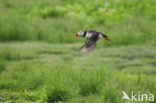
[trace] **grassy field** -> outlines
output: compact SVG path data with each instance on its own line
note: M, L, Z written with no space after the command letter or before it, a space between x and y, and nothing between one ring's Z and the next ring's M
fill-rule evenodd
M152 93L156 95L156 58L156 50L155 46L147 45L142 46L138 45L125 46L115 47L109 47L103 48L99 47L93 52L89 54L83 55L79 53L79 47L83 44L51 44L31 42L27 42L23 43L19 42L12 43L2 43L0 46L1 49L0 56L4 60L0 64L1 71L0 80L0 101L8 103L7 102L11 101L17 103L42 102L47 102L51 103L61 101L65 103L121 103L122 91L125 91L129 93L132 91L139 91L142 93Z
M0 0L0 103L126 103L129 101L122 101L123 91L124 91L130 96L132 91L142 94L152 94L156 97L156 28L156 0L132 0L128 1L122 0L92 0L92 2L89 0L44 0ZM92 52L88 54L82 54L79 52L81 47L85 41L83 38L75 38L74 35L77 31L87 29L96 29L106 34L110 37L111 41L107 42L103 40L99 40L96 49ZM139 103L149 103L144 101ZM152 103L156 103L155 99Z
M74 40L71 35L75 33L80 30L87 29L95 29L100 31L108 35L113 41L108 45L117 45L126 44L124 45L133 44L139 44L144 42L155 41L156 31L155 26L156 28L156 0L133 0L129 1L121 0L93 0L91 3L90 0L76 0L78 1L68 0L65 1L61 0L43 0L45 1L38 0L38 2L31 0L1 0L0 3L0 14L1 12L0 19L0 41L24 41L31 40L43 41L53 43L67 43L80 42L83 40Z

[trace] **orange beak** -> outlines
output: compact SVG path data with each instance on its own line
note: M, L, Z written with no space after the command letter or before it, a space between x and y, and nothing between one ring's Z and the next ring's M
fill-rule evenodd
M110 41L110 39L109 38L105 38L105 40Z
M78 35L78 33L74 34L75 37L79 36Z

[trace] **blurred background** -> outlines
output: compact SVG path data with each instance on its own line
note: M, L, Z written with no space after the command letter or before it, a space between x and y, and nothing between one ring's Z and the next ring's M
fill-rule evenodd
M156 77L154 76L156 72L156 26L156 0L132 0L128 1L124 0L75 0L14 0L0 0L0 102L3 103L49 103L121 103L122 91L126 91L130 95L131 91L156 94ZM83 55L78 52L85 41L85 38L75 38L74 34L81 30L92 29L100 31L110 37L111 41L107 42L103 40L99 40L97 44L97 48L91 53Z

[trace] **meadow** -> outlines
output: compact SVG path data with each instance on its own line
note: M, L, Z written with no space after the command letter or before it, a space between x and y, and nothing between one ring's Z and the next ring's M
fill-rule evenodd
M121 99L123 95L122 92L125 91L130 97L132 90L136 93L149 94L153 93L156 97L156 41L156 0L133 0L129 1L121 0L93 0L92 2L88 0L76 0L78 1L68 0L65 1L61 0L40 0L36 1L30 0L1 0L0 3L0 103L126 103L129 101ZM79 51L86 39L73 37L78 30L95 29L104 33L110 37L111 41L107 42L101 39L97 42L97 47L93 52L86 54L81 54ZM155 99L152 103L156 103ZM150 102L141 101L146 103Z

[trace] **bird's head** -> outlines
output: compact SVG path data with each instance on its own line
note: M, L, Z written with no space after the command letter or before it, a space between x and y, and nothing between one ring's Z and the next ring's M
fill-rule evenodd
M79 37L77 36L83 37L86 32L86 30L84 30L77 32L75 35L75 37Z

